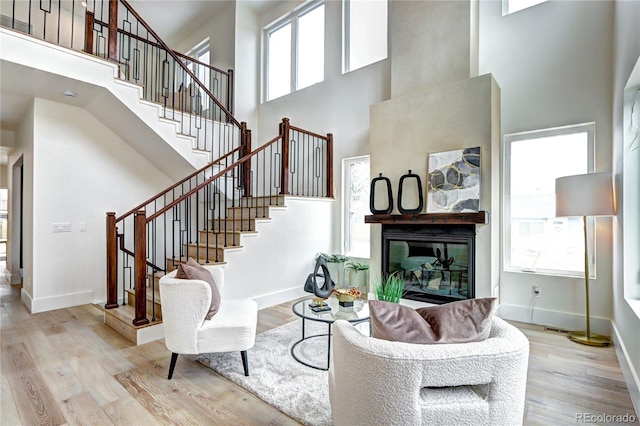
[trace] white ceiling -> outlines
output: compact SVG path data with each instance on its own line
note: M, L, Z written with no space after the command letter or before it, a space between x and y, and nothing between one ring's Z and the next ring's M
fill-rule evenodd
M132 7L158 34L165 41L177 40L180 33L185 33L184 28L190 25L204 25L213 14L234 1L230 0L128 0ZM259 15L282 0L236 0L246 4L250 7ZM192 26L191 30L196 31Z

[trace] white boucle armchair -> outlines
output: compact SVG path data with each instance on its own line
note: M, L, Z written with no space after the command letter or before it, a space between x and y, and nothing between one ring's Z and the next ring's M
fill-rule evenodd
M490 336L487 340L473 343L424 345L388 341L365 336L346 321L335 321L333 328L333 363L329 371L329 394L334 424L338 426L377 425L502 425L509 426L522 424L524 408L529 348L528 340L519 329L494 316Z
M178 354L199 354L203 353L240 351L245 375L249 376L247 350L254 346L257 322L257 303L249 299L233 300L224 298L224 272L220 266L205 266L212 274L221 296L221 300L218 312L209 320L205 320L205 316L209 310L212 296L211 286L206 282L199 280L175 279L176 271L171 272L161 278L159 283L162 314L165 333L165 345L172 353L168 379L172 377Z

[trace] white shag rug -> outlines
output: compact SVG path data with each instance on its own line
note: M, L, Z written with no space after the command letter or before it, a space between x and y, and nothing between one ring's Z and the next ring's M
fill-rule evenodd
M299 363L293 358L290 351L293 344L301 338L301 319L256 335L255 347L248 351L249 369L250 377L244 376L240 352L201 354L196 360L256 395L261 399L303 424L311 426L332 425L331 412L328 394L328 372L310 368ZM295 348L297 356L315 365L326 366L327 358L327 336L306 340ZM327 333L327 324L307 321L305 335Z

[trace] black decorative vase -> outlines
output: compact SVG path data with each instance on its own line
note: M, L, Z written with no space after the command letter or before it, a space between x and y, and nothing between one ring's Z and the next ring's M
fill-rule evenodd
M393 209L393 198L391 184L389 178L382 176L382 173L379 173L379 176L375 178L371 181L370 194L370 209L371 213L375 215L380 214L390 214ZM382 209L375 209L375 187L378 182L382 182L386 183L387 191L387 204L386 208Z
M400 178L398 189L398 209L401 214L418 214L422 212L424 204L422 184L421 181L420 176L416 174L413 174L411 170L408 170L408 173L404 175ZM403 192L403 188L405 179L416 179L417 188L418 196L418 207L414 209L405 209L402 204Z

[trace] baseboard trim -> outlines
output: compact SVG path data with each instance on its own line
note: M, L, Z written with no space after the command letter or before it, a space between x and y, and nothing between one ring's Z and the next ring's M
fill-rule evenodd
M253 298L258 304L258 309L262 309L270 307L278 304L283 303L299 298L303 297L306 295L310 297L312 296L310 294L305 292L302 286L298 286L276 292L260 296Z
M635 372L633 365L630 360L631 359L618 330L614 322L612 325L613 333L612 337L617 358L624 376L630 396L636 412L637 417L640 417L640 379L636 370Z
M28 306L32 314L81 305L93 303L93 291L83 291L85 292L72 293L50 297L33 299L29 296L29 302ZM25 293L23 288L22 293L22 301L26 304L25 299L26 291Z
M584 315L553 311L536 308L533 311L533 317L531 307L504 304L500 304L497 310L496 314L503 319L557 328L563 330L573 331L574 330L583 330L586 328ZM612 332L611 321L608 319L591 316L591 328L592 332L610 336Z

